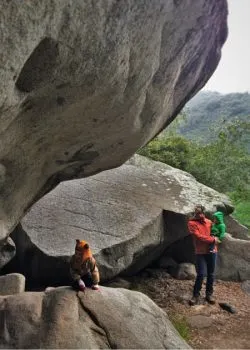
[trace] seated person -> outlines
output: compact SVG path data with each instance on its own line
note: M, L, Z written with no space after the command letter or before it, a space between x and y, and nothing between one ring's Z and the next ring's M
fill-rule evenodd
M84 291L86 287L90 287L95 290L99 290L99 284L98 286L100 280L99 273L96 263L89 246L87 242L83 240L76 239L75 254L71 257L70 264L70 271L72 278L74 281L74 287L78 290Z

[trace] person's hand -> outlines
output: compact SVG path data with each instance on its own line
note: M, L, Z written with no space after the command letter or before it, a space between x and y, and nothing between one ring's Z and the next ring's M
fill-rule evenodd
M78 282L79 287L80 291L83 291L84 292L86 287L84 282L80 279Z
M99 290L99 285L98 284L94 284L93 286L92 284L92 289L95 290Z
M218 237L214 237L215 239L215 244L217 244L221 243L221 242Z

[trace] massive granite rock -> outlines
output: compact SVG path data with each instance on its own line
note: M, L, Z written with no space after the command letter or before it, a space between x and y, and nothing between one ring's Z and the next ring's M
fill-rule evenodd
M9 274L2 276L0 276L0 295L8 295L21 293L25 291L25 278L23 275L15 273L11 274Z
M115 349L189 349L188 345L179 335L164 312L144 294L123 289L115 289L102 287L99 292L88 290L84 293L80 292L78 294L69 288L60 288L45 292L28 292L6 297L0 297L0 348L31 349L104 349L108 348Z
M171 121L189 99L206 83L218 64L222 47L227 35L226 19L227 15L226 0L204 0L188 1L166 0L133 0L129 1L111 0L62 1L48 0L37 2L32 1L0 1L1 42L0 103L0 239L1 245L13 229L30 206L61 181L79 177L86 177L107 169L120 165Z
M250 240L245 240L233 238L230 234L227 234L222 243L219 247L219 251L217 265L216 274L218 278L226 280L239 281L250 280Z
M146 266L161 255L166 247L188 235L186 224L186 216L193 211L194 206L198 203L205 205L208 211L212 212L219 208L229 214L233 209L227 197L197 182L194 177L187 173L162 163L153 161L136 154L132 159L121 167L98 174L89 178L63 182L35 204L21 222L22 227L18 226L11 236L17 246L17 255L13 263L18 270L26 276L28 281L44 285L70 283L68 261L74 250L76 238L87 240L92 248L101 271L102 281L107 280L121 273L128 275L133 274ZM186 256L185 250L192 249L191 245L187 246L180 255Z
M225 223L227 228L227 232L231 232L229 233L235 238L241 239L244 240L250 240L250 229L245 226L241 224L234 218L230 215L226 217L225 218Z
M216 268L216 278L224 280L235 281L242 281L250 279L250 242L246 232L243 235L241 231L243 227L236 221L234 222L232 216L229 221L231 224L227 229L227 233L221 244L218 247L218 254ZM182 265L182 263L187 262L195 264L195 255L193 249L192 236L187 236L182 239L175 242L168 247L162 255L158 262L158 266L165 266L168 272L176 278L178 270ZM238 235L246 238L244 239L234 238ZM231 234L230 228L233 228L234 237ZM237 224L239 229L239 234L237 230Z

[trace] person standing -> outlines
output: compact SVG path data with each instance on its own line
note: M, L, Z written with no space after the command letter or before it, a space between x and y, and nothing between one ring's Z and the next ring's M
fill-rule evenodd
M190 305L194 305L199 303L200 292L202 287L202 284L207 270L206 292L206 296L205 298L208 303L212 304L216 303L213 297L213 292L214 276L216 263L218 238L211 235L212 221L206 218L204 213L206 209L201 205L197 205L194 211L194 215L188 222L188 228L190 233L193 237L195 249L196 259L196 270L197 274L195 282L193 289L193 296L190 301ZM210 246L214 243L214 248L212 252L210 252Z

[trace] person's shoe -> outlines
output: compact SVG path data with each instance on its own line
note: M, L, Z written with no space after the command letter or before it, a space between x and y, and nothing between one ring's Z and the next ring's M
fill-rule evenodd
M216 302L214 298L213 299L212 295L207 295L206 298L205 298L208 303L214 305Z
M198 304L199 302L199 296L193 296L189 301L189 305L193 306Z
M79 290L83 292L84 292L86 287L84 282L80 279L78 282Z
M94 290L98 290L96 291L100 290L99 285L97 284L93 285L92 284L92 289Z

